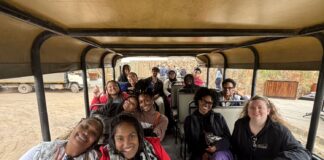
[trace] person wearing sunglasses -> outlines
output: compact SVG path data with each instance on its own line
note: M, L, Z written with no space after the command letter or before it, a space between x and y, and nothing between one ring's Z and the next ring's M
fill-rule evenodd
M230 144L230 132L226 122L223 116L219 113L213 112L212 108L215 104L216 98L214 98L216 93L214 90L203 87L198 89L194 97L195 104L198 108L190 115L186 117L184 125L185 135L185 140L188 145L188 149L191 154L190 160L216 160L220 159L225 160L230 160L234 158L229 150Z

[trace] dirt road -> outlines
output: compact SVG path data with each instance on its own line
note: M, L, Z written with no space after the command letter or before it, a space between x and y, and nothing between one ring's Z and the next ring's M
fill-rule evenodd
M0 92L0 133L0 159L7 160L16 160L30 148L42 141L39 118L37 102L35 93L24 94L14 93L6 93ZM67 91L65 92L46 92L46 97L48 109L49 123L51 135L51 138L54 139L63 134L70 129L83 117L85 117L84 105L82 92L76 94Z

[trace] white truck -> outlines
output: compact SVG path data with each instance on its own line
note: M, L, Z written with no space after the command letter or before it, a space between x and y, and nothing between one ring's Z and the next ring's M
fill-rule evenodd
M55 89L70 89L72 93L76 93L80 91L83 87L83 80L80 72L65 72L65 73L61 73L45 74L43 75L44 87L44 88ZM5 79L0 79L0 87L7 88L18 88L19 93L28 93L33 91L34 89L34 77L32 76L26 76L28 77L24 77Z

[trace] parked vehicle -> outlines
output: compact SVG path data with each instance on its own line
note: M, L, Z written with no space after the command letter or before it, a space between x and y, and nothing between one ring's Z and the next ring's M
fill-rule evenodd
M47 74L43 75L44 84L44 88L48 88L53 90L58 89L70 89L72 93L76 93L80 91L83 87L83 82L81 74L77 72L66 72L64 73L59 73ZM19 92L24 94L27 93L32 92L34 89L34 77L32 76L28 76L24 77L6 79L1 79L0 82L0 86L2 87L13 88L17 88Z

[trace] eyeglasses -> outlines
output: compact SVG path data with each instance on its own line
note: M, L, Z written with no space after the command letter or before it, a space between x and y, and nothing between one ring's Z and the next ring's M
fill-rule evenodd
M200 100L205 104L203 105L211 105L209 106L213 105L213 102L211 101L207 101L203 99Z

